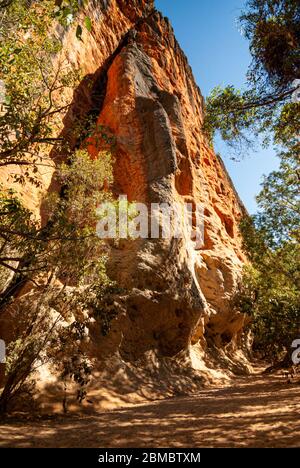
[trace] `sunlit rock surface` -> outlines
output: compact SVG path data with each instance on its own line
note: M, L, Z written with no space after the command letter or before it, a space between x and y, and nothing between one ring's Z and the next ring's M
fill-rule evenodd
M93 32L84 31L82 41L75 40L74 29L65 34L63 55L69 62L81 68L85 78L74 94L72 110L63 119L64 128L71 128L74 117L90 111L115 139L114 191L116 196L126 194L129 201L152 203L187 203L204 206L204 243L200 246L190 237L181 238L124 240L112 250L108 266L109 273L124 290L124 294L116 298L118 313L107 336L101 335L101 328L97 322L90 329L90 355L97 363L90 399L110 408L125 401L137 401L141 398L158 397L176 393L194 391L206 382L228 379L230 372L245 372L249 367L241 350L241 334L245 321L243 314L234 312L230 303L244 261L238 225L242 215L245 211L222 162L209 145L202 132L204 101L186 58L177 41L169 21L154 9L152 1L143 0L137 1L105 0L91 2L86 13L92 18ZM44 387L49 387L49 372L45 370L41 378ZM36 208L38 198L34 191L32 206ZM97 153L91 144L91 155L97 158ZM28 187L25 194L28 200Z

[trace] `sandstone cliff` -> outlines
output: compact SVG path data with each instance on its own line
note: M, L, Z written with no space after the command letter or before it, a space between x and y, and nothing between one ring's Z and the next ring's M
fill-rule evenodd
M75 93L72 109L64 119L65 128L71 128L74 115L91 113L110 131L116 140L115 159L115 194L126 194L129 200L149 203L170 202L201 204L204 208L204 244L200 247L191 239L143 239L122 241L118 247L112 249L108 272L126 292L116 300L119 313L113 321L109 335L103 338L96 323L90 330L91 344L90 353L99 360L99 370L105 378L95 377L93 385L94 393L105 385L110 388L110 392L131 393L143 387L145 392L152 393L155 379L160 379L164 391L183 389L192 390L207 379L222 376L222 368L240 372L247 367L239 350L241 333L244 323L244 316L232 310L230 300L244 260L238 228L238 224L244 209L220 159L208 144L202 132L204 102L186 58L174 36L173 30L168 20L155 10L152 0L95 0L90 2L87 13L92 18L93 28L92 33L84 32L82 41L74 41L74 30L66 33L64 39L64 54L71 63L81 68L86 77Z

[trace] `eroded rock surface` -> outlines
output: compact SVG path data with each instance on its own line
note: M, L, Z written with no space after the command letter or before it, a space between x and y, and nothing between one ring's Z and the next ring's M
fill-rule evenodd
M204 244L200 249L189 239L159 239L122 242L121 247L113 252L110 265L111 273L121 286L131 290L126 307L126 317L120 347L121 353L129 359L138 357L146 351L157 349L165 356L173 356L196 342L205 347L207 340L221 347L236 339L243 325L243 316L233 314L228 301L234 289L241 265L244 259L241 249L238 223L244 209L227 174L222 162L209 146L201 131L204 102L189 65L175 38L170 22L152 8L152 2L133 2L129 9L127 2L111 2L107 13L113 24L108 34L105 14L95 30L100 44L112 38L112 32L120 22L124 24L123 36L116 42L111 61L104 71L106 75L99 114L98 121L110 130L116 139L115 194L126 194L129 200L150 203L171 202L199 204L204 206L205 225ZM82 51L83 57L77 57L79 65L84 65L86 57ZM104 61L97 57L98 65Z
M91 329L91 354L100 361L119 358L127 370L128 375L151 355L152 371L161 365L156 362L171 359L175 375L174 361L178 363L177 369L197 370L208 378L227 367L236 372L248 367L238 350L240 337L245 320L244 316L233 311L230 302L244 259L238 225L244 209L222 162L209 145L202 132L204 101L185 56L177 42L169 21L156 11L151 0L130 1L114 0L91 1L88 12L93 22L93 33L83 32L83 42L74 40L74 31L67 32L64 39L64 53L68 60L83 70L86 78L75 93L72 111L64 119L64 127L70 127L75 114L92 112L115 138L115 194L126 194L129 201L152 203L183 203L201 204L204 208L204 243L200 247L190 238L124 240L111 253L108 272L126 292L118 301L120 312L113 321L109 335L103 338L98 325ZM145 384L145 380L129 388L128 393ZM194 387L193 377L189 376L187 386ZM121 382L114 376L116 389ZM97 156L95 149L91 148L93 156Z

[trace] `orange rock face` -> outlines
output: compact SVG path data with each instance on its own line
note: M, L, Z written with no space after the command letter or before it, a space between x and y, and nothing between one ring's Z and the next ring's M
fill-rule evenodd
M202 132L204 101L185 56L176 40L170 22L154 9L152 0L102 0L91 4L87 12L93 21L93 33L83 32L83 42L74 40L74 31L67 32L64 39L64 54L69 61L82 69L86 77L75 93L72 111L64 118L64 125L70 128L73 116L79 113L92 112L114 137L116 142L115 159L115 194L126 194L129 200L147 203L183 203L200 204L204 211L204 243L199 247L192 238L142 239L122 241L118 248L113 248L109 262L109 273L125 291L122 297L116 299L122 311L114 320L108 337L101 336L98 326L91 330L94 356L110 356L118 354L124 362L135 362L152 351L163 358L173 358L183 353L188 357L190 366L201 370L201 360L205 361L212 345L222 351L230 345L231 350L237 347L245 319L243 315L233 311L230 302L244 261L238 224L245 211L221 160L210 147Z
M129 2L111 1L106 9L94 14L94 30L92 39L86 34L84 43L76 53L76 63L93 73L94 87L101 95L98 104L98 121L116 137L115 194L126 194L129 200L148 203L171 202L201 204L204 208L204 244L199 248L189 239L151 239L122 242L122 246L112 251L110 262L110 274L129 292L126 299L125 316L113 324L115 335L120 326L122 331L118 349L125 358L134 359L153 348L163 355L172 356L191 346L206 347L207 341L221 347L235 342L243 324L243 316L232 312L229 301L234 290L243 260L238 224L244 209L220 159L209 146L202 132L204 102L186 58L176 40L170 22L154 10L151 2ZM100 20L96 21L95 16L99 12Z

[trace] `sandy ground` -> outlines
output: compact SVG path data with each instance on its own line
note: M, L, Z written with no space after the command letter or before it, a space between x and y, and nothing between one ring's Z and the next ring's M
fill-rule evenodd
M23 422L10 420L0 424L0 447L92 447L105 448L120 447L124 448L133 447L293 447L300 447L300 385L286 382L284 377L252 376L239 379L231 387L203 390L196 395L185 397L178 397L92 415L74 416L54 419Z

